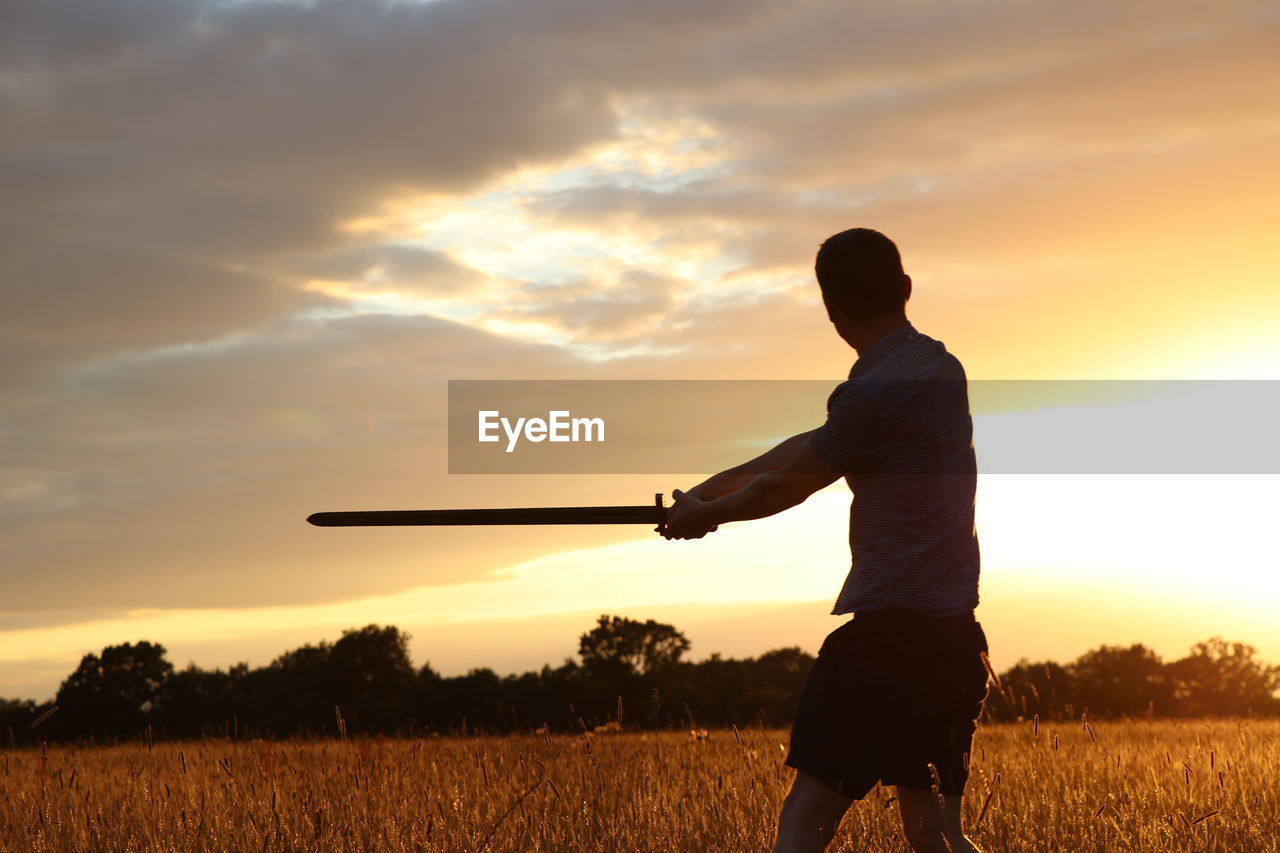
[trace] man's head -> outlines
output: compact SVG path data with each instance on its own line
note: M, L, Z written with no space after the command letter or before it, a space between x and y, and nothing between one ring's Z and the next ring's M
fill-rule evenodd
M911 289L910 279L905 274L897 247L890 239L880 232L867 228L852 228L834 235L822 243L815 260L815 271L828 313L839 329L843 324L866 325L888 318L902 315Z

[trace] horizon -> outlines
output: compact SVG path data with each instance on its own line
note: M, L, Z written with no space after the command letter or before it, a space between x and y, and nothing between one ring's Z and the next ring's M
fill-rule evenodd
M1216 635L1202 637L1200 641L1176 653L1166 653L1143 642L1102 643L1066 657L1022 658L1002 664L998 658L993 658L992 669L998 674L1020 665L1056 664L1069 667L1088 653L1105 649L1127 649L1138 645L1155 654L1162 664L1169 665L1196 652L1195 645L1221 640L1227 644L1240 643L1256 652L1256 647L1245 639ZM437 677L455 678L468 676L478 671L490 671L502 679L541 672L548 667L554 670L569 664L582 666L579 649L561 656L558 661L545 660L541 664L510 669L505 671L482 665L451 670L434 666L429 659L417 660L409 648L409 662L415 673L430 669ZM193 659L183 665L173 659L165 645L143 638L110 644L116 646L144 644L158 645L175 673L191 668L207 672L229 671L236 666L246 666L251 670L269 667L279 659L301 648L332 647L339 637L324 637L287 648L280 648L264 662L238 661L230 667L202 667ZM766 648L763 653L725 654L716 649L700 657L686 652L677 656L679 662L697 665L713 659L734 660L754 660L763 654L797 648L815 655L798 644ZM366 628L395 629L411 647L413 635L399 626L371 624L344 628L341 635L358 632ZM46 698L3 696L0 700L32 701L38 705L53 704L57 697L52 695ZM685 637L688 633L680 625L654 619L660 625L669 625ZM1268 661L1265 655L1254 655L1259 663L1280 666L1280 661ZM785 609L800 610L795 605L790 608L764 605L765 612ZM559 614L559 620L577 619L580 614ZM646 620L638 616L622 616L639 624ZM618 618L618 614L604 613L592 618ZM583 630L578 639L584 638L589 631Z

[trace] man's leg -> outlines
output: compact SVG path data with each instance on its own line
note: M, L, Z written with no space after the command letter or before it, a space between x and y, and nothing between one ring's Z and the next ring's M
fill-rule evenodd
M778 837L772 853L822 853L833 837L842 817L854 801L803 769L798 769L793 784L784 801L779 819Z
M964 835L961 822L962 796L949 794L942 797L942 803L933 791L899 784L896 789L906 839L915 853L981 853L980 849Z
M962 824L962 795L954 794L943 794L943 811L944 831L954 853L981 853L981 849L964 834Z

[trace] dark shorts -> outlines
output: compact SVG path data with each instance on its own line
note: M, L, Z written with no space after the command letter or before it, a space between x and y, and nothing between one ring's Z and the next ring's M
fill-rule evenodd
M860 613L827 636L798 696L786 765L803 769L852 799L861 799L878 783L930 789L934 781L929 765L936 769L939 790L945 794L961 794L968 776L969 749L987 690L987 670L981 655L988 650L984 631L971 614L938 618L914 613Z

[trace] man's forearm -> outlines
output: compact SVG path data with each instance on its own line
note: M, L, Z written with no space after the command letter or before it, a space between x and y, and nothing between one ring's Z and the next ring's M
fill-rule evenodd
M688 490L689 495L708 501L724 497L744 487L762 474L785 466L800 444L807 441L812 431L808 431L788 438L765 453L749 461L717 474Z
M753 477L750 482L736 490L703 504L701 510L710 524L715 525L729 522L763 518L783 511L801 503L813 492L832 482L832 478L823 475L805 474L786 474L775 471L767 471Z

